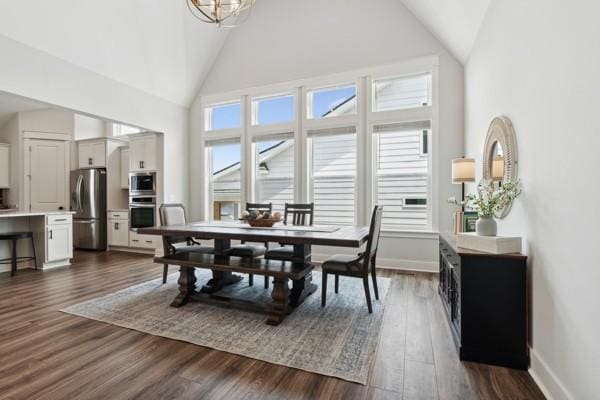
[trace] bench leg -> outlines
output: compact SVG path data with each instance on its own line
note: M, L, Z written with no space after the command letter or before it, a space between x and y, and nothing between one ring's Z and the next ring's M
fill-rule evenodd
M179 293L176 298L172 301L171 306L174 307L179 307L185 305L189 301L191 296L195 293L196 287L196 283L195 268L191 267L180 267L180 275L178 281L179 289Z
M337 274L335 274L335 286L334 291L337 295L339 292L339 275Z
M270 325L277 325L281 323L285 317L288 311L289 294L290 292L288 285L289 278L275 278L273 282L273 289L272 294L273 304L268 318L266 323Z
M253 286L254 282L254 276L253 274L249 274L249 286Z

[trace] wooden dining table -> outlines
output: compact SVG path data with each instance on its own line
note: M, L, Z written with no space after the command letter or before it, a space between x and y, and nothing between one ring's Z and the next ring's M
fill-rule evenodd
M139 234L161 235L163 239L165 256L155 258L155 262L180 266L178 283L180 292L170 305L180 307L190 301L216 300L220 291L226 286L236 284L244 278L235 272L260 274L273 277L274 281L271 304L266 306L266 311L271 315L266 323L277 324L303 302L305 298L316 290L317 286L312 280L311 249L313 245L359 248L368 240L369 227L341 226L287 226L279 223L270 228L265 227L255 228L240 222L197 222L180 225L154 227L139 229ZM245 259L227 256L226 252L236 240L254 243L283 243L293 247L293 258L288 262ZM214 255L205 255L201 254L170 256L166 237L192 237L199 240L214 240ZM196 285L195 268L212 269L212 278L205 283L198 292ZM291 291L287 286L290 279L292 283Z

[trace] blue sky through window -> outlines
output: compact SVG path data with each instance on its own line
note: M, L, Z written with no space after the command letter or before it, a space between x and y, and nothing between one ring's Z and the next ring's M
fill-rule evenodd
M313 101L312 102L312 110L311 114L312 118L319 118L324 117L327 113L346 101L350 98L356 95L356 86L349 86L351 87L337 88L332 88L316 90L312 92Z
M212 130L239 128L241 125L241 108L240 103L233 103L212 107Z
M256 125L262 125L291 122L294 118L294 97L290 95L291 96L286 96L262 99L260 100L256 100L255 105L258 108Z

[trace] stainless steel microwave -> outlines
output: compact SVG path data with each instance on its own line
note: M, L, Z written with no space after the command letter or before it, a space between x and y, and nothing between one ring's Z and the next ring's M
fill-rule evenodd
M136 172L129 174L129 184L130 196L151 195L156 195L156 172Z

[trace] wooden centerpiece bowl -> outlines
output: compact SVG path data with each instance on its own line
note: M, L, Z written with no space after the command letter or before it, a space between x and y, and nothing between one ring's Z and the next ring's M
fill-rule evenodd
M253 218L255 219L247 218L240 218L240 220L245 222L249 224L250 226L255 227L271 227L276 223L281 221L281 219L273 218Z

